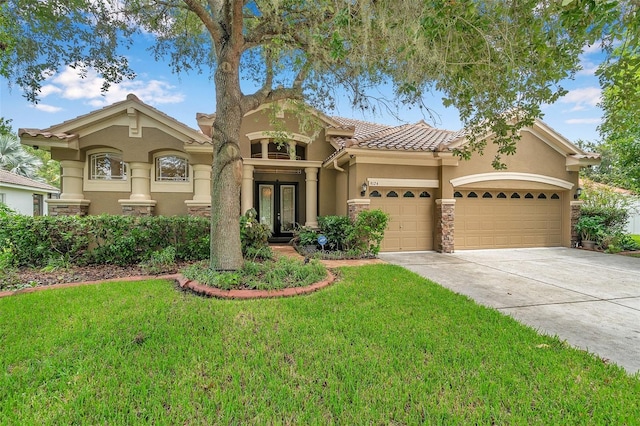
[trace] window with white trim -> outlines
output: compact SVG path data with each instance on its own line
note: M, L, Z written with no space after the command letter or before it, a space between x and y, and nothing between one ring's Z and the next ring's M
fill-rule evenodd
M176 155L163 155L155 158L155 180L159 182L189 182L189 164L187 159Z
M94 180L118 180L122 181L127 179L127 169L121 154L110 152L98 152L100 153L91 154L89 161L89 179Z
M5 204L6 204L6 194L4 193L0 193L0 203Z

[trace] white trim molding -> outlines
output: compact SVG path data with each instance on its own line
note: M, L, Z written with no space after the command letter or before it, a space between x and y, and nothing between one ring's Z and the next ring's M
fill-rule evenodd
M455 187L457 187L472 183L491 181L511 180L520 181L527 181L547 184L569 190L575 186L573 183L560 179L548 176L535 174L515 172L490 172L465 176L452 179L449 182Z
M367 183L369 187L390 187L413 188L439 188L439 180L417 179L391 178L367 178Z
M251 141L266 139L272 139L277 136L279 132L271 131L258 131L256 132L247 133L246 137ZM309 144L313 141L310 137L296 133L290 132L285 132L288 139L307 144Z

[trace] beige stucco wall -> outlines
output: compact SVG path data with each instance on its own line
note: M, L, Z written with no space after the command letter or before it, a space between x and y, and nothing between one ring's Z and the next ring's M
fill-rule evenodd
M557 178L577 184L577 172L566 172L566 157L546 143L528 132L523 132L521 140L517 142L516 154L510 156L502 155L502 160L507 166L506 172L517 172L537 174ZM474 152L470 160L460 160L458 167L453 168L451 176L453 178L481 173L497 172L491 167L491 162L497 152L497 146L489 141L483 155Z
M152 192L151 196L153 200L157 201L155 208L155 215L171 216L178 215L186 215L188 212L185 201L192 199L192 193L166 193Z
M324 169L320 169L319 176L319 193L318 214L321 216L332 215L336 214L337 188L336 182L340 173L334 170Z
M335 214L340 215L347 215L348 213L347 203L348 199L347 195L348 189L348 169L343 172L337 172L335 175L334 197L335 203Z
M117 192L88 192L84 192L85 198L90 201L88 214L92 215L107 214L119 215L122 214L122 207L118 202L119 199L128 199L131 193Z
M274 127L269 117L269 113L268 109L262 109L244 117L240 132L240 141L241 155L245 158L251 158L251 148L250 141L246 135L254 132L273 131ZM311 143L306 145L306 160L321 161L327 158L335 150L329 143L325 141L324 130L320 130ZM289 112L285 112L284 118L279 120L284 121L285 128L290 132L309 137L312 137L317 130L312 128L301 130L298 120L294 115ZM296 143L304 145L301 141ZM254 143L259 143L259 141L254 141Z
M143 138L133 138L129 137L129 131L128 127L122 126L111 126L86 136L80 139L79 144L81 152L80 161L84 161L86 156L86 151L103 147L115 149L121 151L125 162L151 162L154 153L168 150L183 153L183 142L167 134L156 128L143 128Z

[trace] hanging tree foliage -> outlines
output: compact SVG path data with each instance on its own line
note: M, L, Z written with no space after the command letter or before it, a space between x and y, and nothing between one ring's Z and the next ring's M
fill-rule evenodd
M243 115L263 104L285 99L303 100L321 109L331 107L334 97L348 95L355 105L371 108L380 107L367 96L367 90L387 82L394 87L394 98L387 101L420 106L423 93L435 89L443 92L445 104L456 107L472 141L461 155L468 157L473 150L482 151L487 133L492 133L499 152L493 166L501 167L500 155L514 153L518 129L540 116L540 104L553 102L565 92L558 83L578 70L578 56L584 45L598 39L608 20L609 6L618 7L618 2L571 0L466 1L328 0L121 0L107 3L90 0L5 0L1 2L2 19L9 37L0 54L0 73L25 90L27 98L34 102L45 78L66 64L75 67L81 75L91 68L105 78L105 86L135 76L126 59L126 49L141 32L156 39L152 54L167 61L174 72L213 72L216 116L213 126L213 151L211 267L217 269L238 269L242 263L239 233L239 196L242 171L238 134ZM251 78L257 88L252 94L240 91L240 78Z

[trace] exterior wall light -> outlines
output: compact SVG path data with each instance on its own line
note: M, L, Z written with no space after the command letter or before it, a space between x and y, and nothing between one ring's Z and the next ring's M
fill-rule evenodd
M368 186L366 181L362 183L361 188L361 196L365 196Z
M582 188L580 187L579 186L576 190L575 194L574 195L574 199L579 199L580 195L581 197L582 192Z

